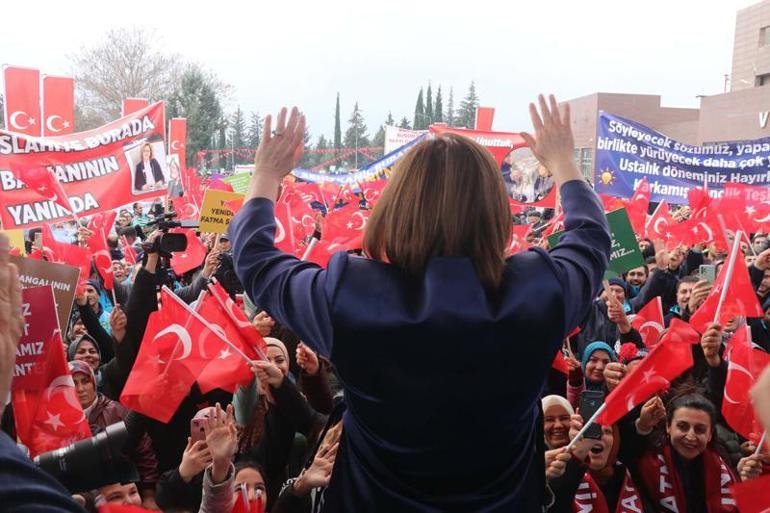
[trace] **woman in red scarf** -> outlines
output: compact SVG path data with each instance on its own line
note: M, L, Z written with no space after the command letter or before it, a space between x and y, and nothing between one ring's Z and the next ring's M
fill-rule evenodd
M640 497L635 484L625 465L618 461L620 442L619 429L615 426L603 426L601 439L583 439L574 445L563 475L549 480L549 485L554 495L554 504L548 509L549 513L595 512L600 513L639 513L643 511ZM579 414L574 414L571 420L570 439L582 428L583 420Z
M633 423L621 421L622 429L621 459L629 464L646 506L653 511L664 513L734 513L738 511L729 487L738 480L732 470L712 446L716 419L716 411L713 404L699 393L687 393L673 398L666 409L659 397L655 396L643 405L639 418ZM665 418L666 420L666 440L661 446L650 447L645 437Z

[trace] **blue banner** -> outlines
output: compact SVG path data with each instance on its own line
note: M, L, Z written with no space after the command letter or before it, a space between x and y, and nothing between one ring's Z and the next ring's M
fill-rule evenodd
M712 196L719 196L727 182L734 182L757 186L770 186L770 138L747 141L694 146L678 142L637 122L613 115L601 112L597 124L597 138L594 165L594 188L599 193L622 197L631 197L639 181L646 177L652 192L651 200L657 202L664 200L672 204L687 204L687 191L707 184Z
M385 155L377 161L371 163L355 172L344 174L331 174L315 172L307 169L297 168L291 172L296 177L309 182L333 182L340 185L353 184L364 182L386 177L388 169L392 167L402 156L414 146L426 138L429 134L424 134Z

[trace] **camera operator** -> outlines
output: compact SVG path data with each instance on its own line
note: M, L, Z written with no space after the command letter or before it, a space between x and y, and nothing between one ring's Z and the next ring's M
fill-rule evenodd
M38 468L25 456L8 435L0 432L0 495L3 499L3 510L21 513L56 512L83 512L82 507L77 504L62 485L44 471ZM5 400L9 393L13 372L17 347L23 324L21 312L21 286L16 267L9 263L8 253L10 249L9 240L4 234L0 234L0 397L3 401L0 405L0 415L3 411Z

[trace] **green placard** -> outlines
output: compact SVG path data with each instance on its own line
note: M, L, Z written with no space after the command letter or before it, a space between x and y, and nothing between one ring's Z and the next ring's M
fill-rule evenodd
M251 179L251 175L248 173L238 173L223 179L224 182L229 184L233 187L233 191L238 193L245 194L248 188L249 183Z
M605 274L605 278L615 277L631 269L643 266L644 262L634 231L630 223L625 207L606 214L610 229L612 240L609 267ZM558 244L564 234L564 230L553 234L548 237L549 246L553 248Z

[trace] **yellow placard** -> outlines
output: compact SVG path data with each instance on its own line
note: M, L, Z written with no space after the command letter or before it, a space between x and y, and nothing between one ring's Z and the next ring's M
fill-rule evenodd
M9 239L10 244L11 248L18 248L21 255L25 255L24 230L22 229L15 229L11 230L1 230Z
M199 232L225 234L233 215L232 211L227 206L226 202L239 199L243 199L244 195L232 192L209 189L205 192L201 209L201 214L199 222Z

